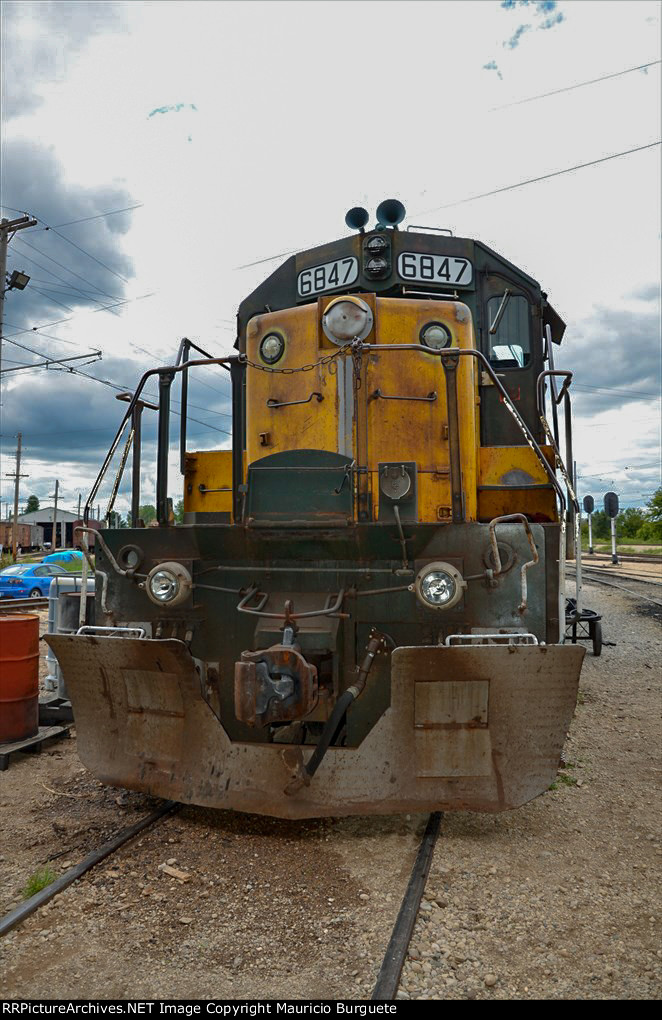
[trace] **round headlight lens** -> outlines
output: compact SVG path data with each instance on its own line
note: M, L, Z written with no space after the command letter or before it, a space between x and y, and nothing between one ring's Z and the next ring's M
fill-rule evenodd
M340 298L328 305L322 317L322 324L325 335L335 344L344 344L356 339L361 340L365 338L371 330L373 322L373 317L371 309L365 302L358 298Z
M192 578L190 573L183 564L173 561L169 561L157 565L150 571L145 582L145 590L151 601L158 605L166 605L170 608L185 602L190 596L192 591Z
M263 361L269 364L273 364L280 360L284 352L285 345L283 337L275 333L270 333L263 338L260 345L260 355Z
M444 324L439 322L432 322L426 324L421 330L419 335L420 341L423 345L435 350L440 350L450 346L452 339L450 332Z
M458 569L447 562L434 562L428 564L420 571L412 588L415 592L422 605L429 609L448 609L453 607L461 600L467 585Z
M151 593L155 600L161 603L167 603L175 599L179 592L180 584L179 580L173 572L165 569L160 569L151 575L149 582L149 588Z
M430 571L421 581L420 587L422 595L426 602L434 606L442 606L449 603L456 591L457 586L453 578L447 573L440 571Z

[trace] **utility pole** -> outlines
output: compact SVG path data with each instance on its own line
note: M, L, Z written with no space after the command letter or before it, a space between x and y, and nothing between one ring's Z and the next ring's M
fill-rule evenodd
M78 509L77 516L80 521L81 518L81 503L82 495L83 494L79 493L78 502Z
M0 372L2 367L2 338L4 319L4 311L5 293L10 287L6 286L8 245L11 233L12 237L16 231L38 225L36 219L28 214L13 220L3 218L0 222Z
M52 537L52 547L54 552L57 547L57 508L59 484L59 480L56 480L54 498L54 505L52 518L53 522L52 528L53 532Z
M22 439L22 433L19 432L17 436L16 469L14 474L7 474L7 477L14 477L15 481L14 494L14 510L12 534L13 562L16 563L18 554L18 512L20 481L20 477L28 477L27 474L21 474L20 470Z

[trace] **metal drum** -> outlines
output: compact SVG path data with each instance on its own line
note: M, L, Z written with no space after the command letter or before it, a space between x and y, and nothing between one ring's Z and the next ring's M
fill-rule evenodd
M17 741L36 735L38 731L39 711L38 692L39 648L39 617L35 615L9 615L0 617L0 743Z

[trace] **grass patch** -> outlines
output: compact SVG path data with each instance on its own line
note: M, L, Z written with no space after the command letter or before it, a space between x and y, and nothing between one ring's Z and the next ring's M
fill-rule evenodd
M33 873L28 880L22 892L23 898L28 899L52 883L57 877L54 871L48 866L44 866Z

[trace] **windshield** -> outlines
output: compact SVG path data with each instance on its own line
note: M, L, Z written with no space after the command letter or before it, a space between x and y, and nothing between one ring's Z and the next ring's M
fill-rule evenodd
M29 566L23 565L16 566L11 566L3 569L0 574L5 575L13 575L22 574L29 570Z

